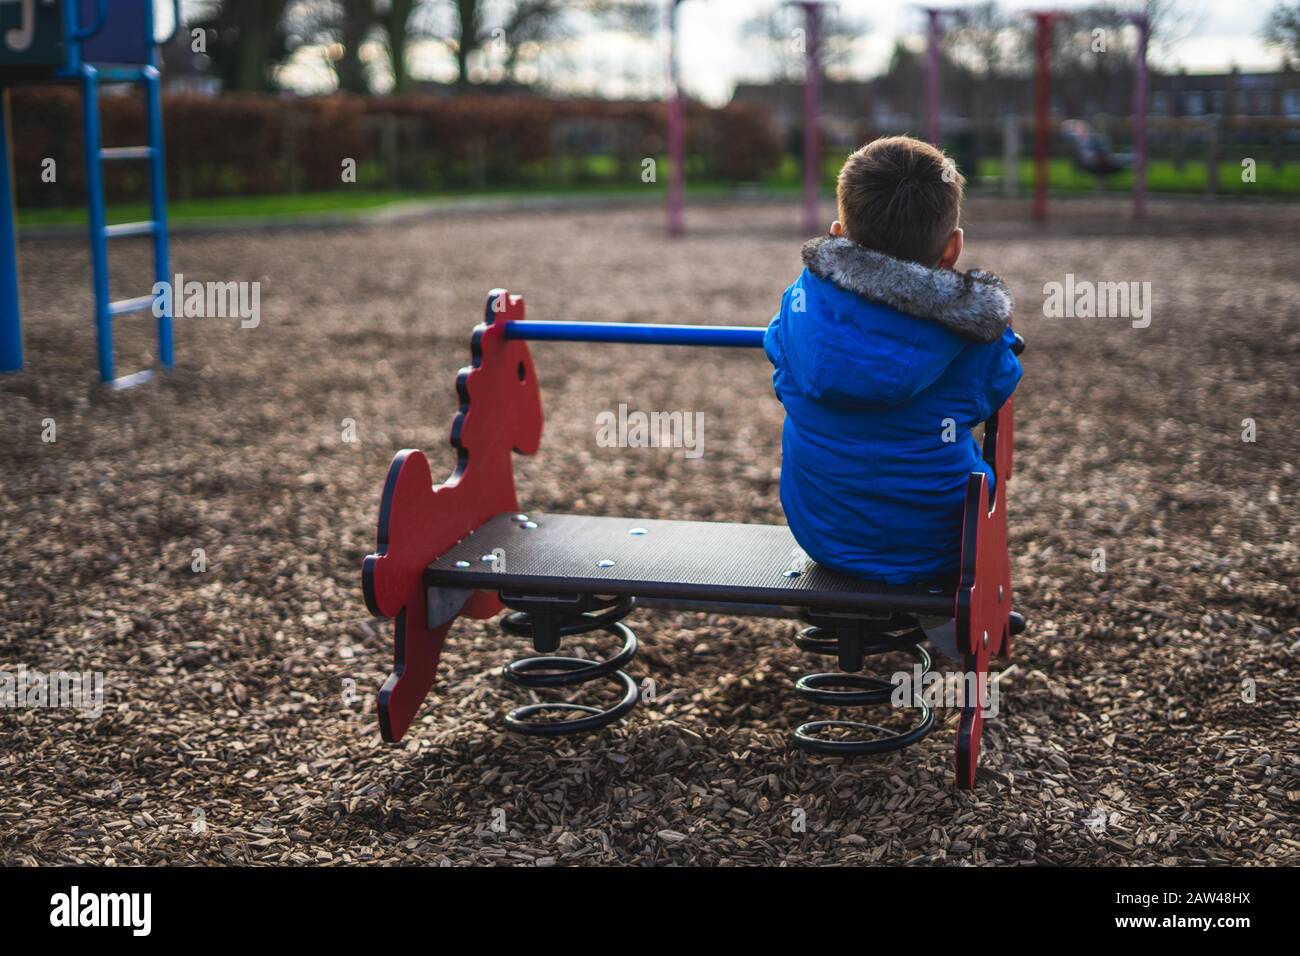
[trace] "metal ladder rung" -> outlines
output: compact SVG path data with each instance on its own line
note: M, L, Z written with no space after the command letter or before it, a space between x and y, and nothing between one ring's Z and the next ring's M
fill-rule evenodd
M113 317L151 309L157 297L151 294L149 295L115 301L109 304L109 314Z
M102 67L97 70L98 79L101 84L114 84L143 82L147 76L146 68L114 67Z
M111 239L137 236L154 235L158 224L154 221L144 221L140 222L123 223L105 227L104 231L105 237Z
M152 158L154 154L154 148L150 146L133 146L131 147L124 147L104 148L100 150L100 158L105 161L148 159Z
M119 377L108 383L108 387L113 390L124 390L152 381L155 377L155 372L151 369L147 369L142 371Z

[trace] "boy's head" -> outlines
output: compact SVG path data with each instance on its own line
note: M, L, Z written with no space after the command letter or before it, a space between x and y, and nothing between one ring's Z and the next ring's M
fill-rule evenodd
M950 160L934 146L910 137L899 136L877 139L853 153L840 170L837 186L838 222L831 228L834 235L843 235L860 245L897 258L932 266L953 267L962 252L963 236L959 227L965 180Z

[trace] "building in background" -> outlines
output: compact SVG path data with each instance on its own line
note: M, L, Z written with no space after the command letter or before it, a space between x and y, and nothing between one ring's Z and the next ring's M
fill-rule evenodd
M1153 73L1150 113L1154 118L1260 118L1300 120L1300 71L1290 70L1268 73L1233 72L1211 74ZM887 75L867 81L823 81L824 130L829 144L842 145L856 141L861 133L879 131L920 131L922 124L922 89ZM1032 112L1033 82L1028 76L1000 77L994 80L963 76L960 85L947 83L942 125L945 130L959 131L972 124L994 126L996 121L1009 113L1027 116ZM1127 118L1132 112L1132 78L1118 74L1105 82L1057 83L1053 91L1053 114L1061 119ZM736 86L732 101L767 106L784 143L794 143L802 128L802 84L783 80L770 83L741 83Z

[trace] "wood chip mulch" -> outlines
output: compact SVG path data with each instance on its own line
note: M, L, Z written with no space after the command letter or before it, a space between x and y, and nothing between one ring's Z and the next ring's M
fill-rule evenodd
M95 386L85 244L35 241L22 248L29 371L0 381L0 669L103 671L104 713L95 720L61 708L0 708L0 864L950 864L1295 864L1300 861L1297 436L1300 432L1298 218L1285 207L1158 203L1149 224L1133 226L1119 202L1062 203L1051 227L1030 228L1023 205L973 201L968 213L968 261L1004 274L1019 298L1017 326L1028 338L1010 502L1016 602L1031 622L1001 678L1001 714L988 725L978 789L954 791L949 763L955 713L918 747L881 759L841 763L792 751L790 729L821 711L792 697L790 682L822 664L790 645L791 622L640 611L628 621L643 640L632 674L655 681L657 696L616 729L555 742L506 735L499 718L528 695L501 682L499 666L527 649L489 621L457 624L423 715L398 747L379 742L372 701L392 662L388 624L370 619L360 598L360 559L372 548L379 491L393 451L418 446L446 471L455 379L490 287L524 292L533 318L764 324L800 263L794 206L693 209L688 239L669 244L656 211L447 218L384 229L178 238L172 260L190 279L261 281L261 325L213 317L177 326L178 371L161 382L119 394ZM516 463L524 509L776 522L781 421L759 353L536 345L548 426L539 455ZM636 409L704 411L706 453L597 447L595 416L623 402ZM1146 330L1121 319L1045 319L1042 287L1070 273L1082 280L1152 282L1154 315ZM148 317L119 320L121 372L148 361ZM149 288L145 249L123 245L114 269L123 296ZM608 637L579 644L593 655L609 652ZM1258 440L1242 442L1243 419L1254 420Z

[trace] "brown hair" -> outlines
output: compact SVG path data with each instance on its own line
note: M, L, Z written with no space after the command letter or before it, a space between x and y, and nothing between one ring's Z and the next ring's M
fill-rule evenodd
M851 154L839 173L837 185L838 215L848 238L860 245L898 258L933 265L939 261L950 233L959 225L965 180L952 161L932 145L910 137L900 136L877 139Z

